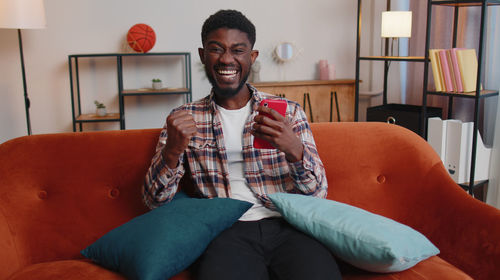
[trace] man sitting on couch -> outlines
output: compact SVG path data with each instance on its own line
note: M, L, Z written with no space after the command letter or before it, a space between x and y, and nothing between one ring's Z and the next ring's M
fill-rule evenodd
M232 10L221 10L208 18L202 28L202 46L199 50L200 58L205 67L206 74L213 87L211 93L201 100L180 106L171 112L161 133L154 157L145 179L144 190L144 201L151 209L171 201L177 191L180 180L185 174L191 178L199 195L206 198L229 197L250 202L254 204L235 224L212 241L198 263L198 279L311 279L342 279L335 259L322 244L290 226L273 207L267 195L276 192L298 193L320 197L326 197L327 183L324 169L320 159L304 112L295 102L287 101L286 118L270 108L258 105L263 99L276 97L258 91L246 82L252 65L258 56L258 51L253 49L255 42L255 27L242 13ZM251 142L255 136L267 141L276 149L256 150ZM264 116L258 113L269 113L274 119Z

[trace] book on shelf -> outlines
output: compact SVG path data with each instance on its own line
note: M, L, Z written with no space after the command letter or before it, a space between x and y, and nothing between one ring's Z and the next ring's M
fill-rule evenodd
M470 179L473 133L473 122L464 122L452 119L446 120L442 120L436 116L435 118L429 118L428 125L428 142L440 157L446 169L453 180L458 184L467 183ZM491 154L491 148L486 147L483 142L480 134L478 130L476 152L475 180L487 180L489 176L489 169Z
M429 55L432 71L436 92L454 92L458 93L467 92L472 92L476 90L477 73L478 63L475 49L454 48L450 49L429 49Z
M457 87L457 92L463 92L463 89L461 75L459 68L456 52L458 51L456 50L461 50L461 48L454 48L450 50L451 59L452 63L452 67L455 74L455 80Z
M461 49L456 51L459 69L461 74L461 78L463 83L463 88L464 92L471 92L476 90L476 83L477 77L478 63L475 49Z
M438 51L441 65L442 76L443 74L444 87L445 91L449 92L453 92L453 87L450 72L450 68L448 64L447 54L446 50L443 49Z
M440 92L443 91L442 77L440 69L440 61L437 54L439 50L435 49L429 49L429 56L431 64L434 82L436 91Z
M452 91L454 92L458 92L458 88L457 87L454 68L452 63L451 54L451 50L449 49L447 50L446 51L446 56L449 72L452 85Z

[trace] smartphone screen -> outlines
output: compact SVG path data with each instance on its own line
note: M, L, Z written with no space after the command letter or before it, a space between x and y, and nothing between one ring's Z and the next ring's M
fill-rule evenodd
M285 100L279 99L265 99L261 101L260 106L268 107L271 108L276 111L280 114L285 117L286 110L287 106L287 102ZM254 148L261 149L274 149L274 147L268 142L267 141L257 137L254 137L254 141L253 144ZM271 115L263 113L258 113L263 115L272 119L274 119Z

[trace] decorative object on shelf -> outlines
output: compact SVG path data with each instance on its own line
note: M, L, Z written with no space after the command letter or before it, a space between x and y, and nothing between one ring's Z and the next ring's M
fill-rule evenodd
M399 38L411 38L412 18L412 11L382 11L381 28L381 38L390 38L390 55L394 57L394 43L399 44ZM397 48L399 56L399 45Z
M94 103L96 107L96 115L102 117L107 115L106 106L102 103L98 102L100 101L95 100Z
M474 92L476 88L478 62L475 49L455 48L450 49L429 49L429 55L434 82L436 92L452 92L457 93L470 92Z
M153 79L152 80L152 85L153 89L158 90L162 88L162 80L157 78Z
M259 61L255 61L251 68L251 71L248 80L252 83L256 82L260 82L260 75L261 65Z
M142 23L134 25L130 28L127 34L127 41L130 47L137 52L141 53L145 53L149 51L154 47L156 40L156 35L153 29L148 25Z
M441 120L443 119L436 117L428 119L428 142L439 155L452 179L458 184L463 184L468 182L470 176L471 166L471 156L473 132L473 122L464 122L454 119ZM489 169L491 157L491 148L485 146L479 131L477 131L477 147L475 173L475 180L488 180L489 176Z
M0 28L17 29L20 55L24 94L28 136L32 134L31 129L30 114L29 116L30 101L28 95L26 81L25 67L23 51L21 29L40 29L46 27L45 12L43 0L0 0Z
M299 52L295 44L288 42L283 42L281 43L280 43L274 48L273 53L273 57L275 61L281 64L284 63L292 61L298 56Z
M318 64L320 80L334 80L336 77L335 68L333 64L329 64L327 60L320 60Z

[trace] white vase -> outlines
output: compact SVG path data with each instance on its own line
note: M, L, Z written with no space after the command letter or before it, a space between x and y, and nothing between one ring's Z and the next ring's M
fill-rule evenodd
M153 89L158 90L162 88L162 82L153 82L152 87L153 85Z
M96 114L101 117L105 116L107 115L106 108L97 108L96 110Z

